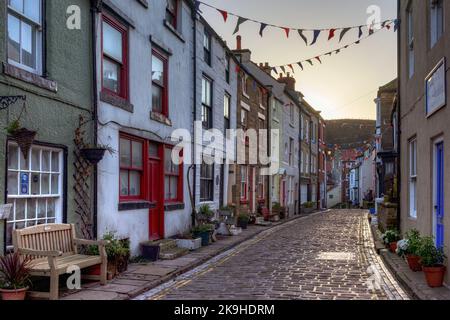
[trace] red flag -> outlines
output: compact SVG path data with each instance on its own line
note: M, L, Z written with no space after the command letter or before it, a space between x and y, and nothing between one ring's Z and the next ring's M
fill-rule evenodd
M217 9L222 15L225 23L226 21L227 23L228 16L228 12L223 10Z
M287 38L289 38L290 28L283 28L286 34Z
M319 56L318 56L314 59L317 59L321 64L322 62Z
M290 67L293 73L295 73L294 69L292 64L289 64L288 67Z
M236 73L239 73L240 71L240 66L238 65L236 65Z
M330 29L328 40L332 40L330 39L334 38L336 29Z
M391 26L392 25L388 24L386 26L387 30L390 30Z

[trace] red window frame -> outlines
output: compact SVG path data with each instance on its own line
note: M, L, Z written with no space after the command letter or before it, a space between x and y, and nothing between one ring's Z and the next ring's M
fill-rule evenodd
M178 165L178 174L171 172L167 172L166 169L166 151L167 149L172 151L174 147L168 145L164 145L164 157L163 161L164 165L164 182L167 176L168 177L178 177L177 188L177 197L169 199L166 199L165 196L166 190L164 190L164 202L167 203L182 203L183 201L183 164ZM183 152L181 149L180 153L180 157L183 157ZM169 182L169 186L170 188L170 184Z
M145 200L146 196L146 182L145 184L147 174L146 163L146 156L148 152L147 147L147 143L145 139L140 138L136 137L126 134L120 133L119 136L119 201L122 202L141 200ZM131 143L134 141L137 142L142 143L142 168L133 167L132 158L133 160L133 149L132 144L131 145L130 156L131 166L129 167L122 166L120 162L120 155L122 150L120 150L120 140L122 139L127 140ZM120 173L122 170L139 172L141 176L140 183L140 195L136 196L125 196L121 194L121 188ZM128 190L130 187L130 176L128 173Z
M168 57L159 51L153 48L152 53L152 60L154 55L156 57L163 62L163 68L164 76L163 87L158 83L152 80L152 89L153 91L153 86L156 86L162 89L162 112L156 111L153 112L160 113L165 116L168 117L169 113L169 109L168 105L169 101L168 97L169 87L168 75L169 75Z
M101 41L102 59L101 63L102 91L107 92L115 96L128 100L129 96L129 75L128 52L128 28L123 24L106 13L102 13ZM103 30L103 22L105 22L112 27L118 31L122 34L122 62L118 61L104 53L103 40L104 35ZM104 62L105 58L119 64L121 67L120 71L119 94L107 88L103 87L103 74Z
M249 168L245 166L241 166L241 171L240 173L241 177L240 182L241 188L241 192L240 197L241 203L244 203L248 201L248 193L249 175ZM245 184L242 180L242 169L245 169L246 173L246 179ZM242 188L242 184L244 183L244 188Z
M174 11L172 11L170 10L168 4L166 7L166 14L170 16L172 20L173 21L169 21L166 15L166 21L175 29L177 29L178 21L178 6L179 8L178 0L175 0L175 6Z

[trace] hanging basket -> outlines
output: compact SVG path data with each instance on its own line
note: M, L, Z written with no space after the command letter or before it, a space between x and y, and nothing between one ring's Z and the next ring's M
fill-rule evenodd
M25 159L27 159L29 151L35 139L37 132L35 131L31 131L25 128L21 128L17 130L12 134L12 137L17 143Z
M84 159L85 159L92 165L97 165L103 158L107 150L104 148L84 148L80 150L80 153Z

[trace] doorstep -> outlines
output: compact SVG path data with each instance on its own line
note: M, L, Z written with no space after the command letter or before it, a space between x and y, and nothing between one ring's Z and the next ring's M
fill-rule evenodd
M307 216L305 215L297 215L281 221L274 223L269 227L251 225L239 235L226 237L222 236L218 236L218 241L206 247L203 247L182 257L172 260L160 260L153 262L138 264L130 264L128 270L114 279L108 282L107 286L102 286L98 283L90 283L83 285L81 290L61 293L61 300L128 300L136 297L170 280L199 266L214 257L237 246L242 243L253 238L262 232L290 221Z
M450 291L447 287L435 288L431 288L428 286L423 272L413 272L409 267L407 263L404 259L384 248L379 248L381 243L380 236L377 226L372 225L372 232L375 242L375 246L383 261L403 287L410 295L413 299L420 300L450 300Z

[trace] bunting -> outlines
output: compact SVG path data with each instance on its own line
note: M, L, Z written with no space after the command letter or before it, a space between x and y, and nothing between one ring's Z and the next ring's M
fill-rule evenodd
M248 19L240 17L239 16L236 27L233 33L233 35L239 32L239 31L241 24L245 23Z

